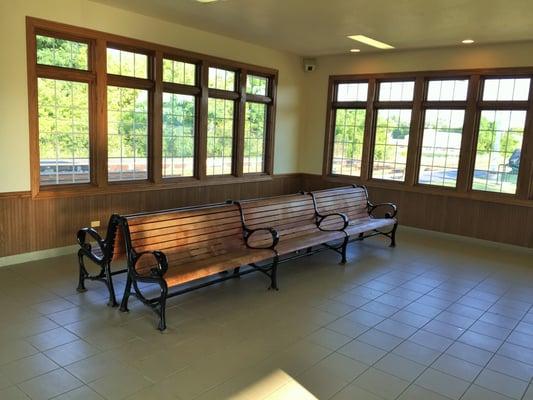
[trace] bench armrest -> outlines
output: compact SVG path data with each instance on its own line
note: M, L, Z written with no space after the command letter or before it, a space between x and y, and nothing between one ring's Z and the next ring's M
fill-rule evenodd
M91 228L81 228L77 233L77 241L80 246L84 251L86 256L87 256L96 262L101 262L106 255L105 250L106 245L104 241L95 229ZM92 250L92 246L90 242L87 241L87 235L93 238L100 249L101 253L101 256L96 255Z
M322 231L342 231L346 229L349 223L349 219L348 218L345 214L341 213L321 214L317 211L316 214L316 224L318 229ZM323 228L321 226L322 224L326 219L332 217L341 217L343 224L342 228L335 229L331 229Z
M395 204L391 203L383 203L375 204L369 203L368 205L369 215L372 215L373 211L381 207L386 207L390 208L390 212L386 212L385 214L385 218L393 218L396 216L397 212L397 207Z
M150 269L150 277L162 277L167 272L168 268L168 262L167 258L165 254L159 251L147 251L136 254L133 264L134 272L139 276L136 266L139 260L143 257L147 255L151 255L157 262L157 266Z
M244 234L244 239L247 247L253 249L274 249L279 241L279 236L278 232L274 229L269 227L270 228L264 228L250 229L245 227L243 232ZM272 243L267 246L253 246L248 243L253 234L260 231L269 232L272 238Z

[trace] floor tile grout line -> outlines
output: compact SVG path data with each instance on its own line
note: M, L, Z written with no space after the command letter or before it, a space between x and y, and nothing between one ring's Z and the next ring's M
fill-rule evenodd
M518 320L512 330L500 344L497 349L493 352L491 356L483 368L470 383L469 387L467 388L467 392L474 383L484 371L486 369L488 369L492 371L493 370L487 367L498 352L501 348L507 341L509 337L514 331L514 330L518 325L533 308L533 306L530 306L527 312L525 312L521 319ZM463 392L463 396L461 396L459 400L460 400L464 397L464 393ZM525 392L524 392L521 397L522 399L525 393ZM526 390L527 392L527 388L526 386ZM491 389L485 388L489 390ZM518 361L520 360L515 360Z

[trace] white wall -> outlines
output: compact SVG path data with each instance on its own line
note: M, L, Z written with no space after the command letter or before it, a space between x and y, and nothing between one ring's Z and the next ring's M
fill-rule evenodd
M363 53L335 56L320 57L317 61L317 70L311 73L305 73L304 84L304 94L305 126L302 132L300 142L299 171L303 173L321 174L325 131L325 122L327 103L328 79L330 75L381 73L460 69L510 67L533 66L533 42L493 45L473 45L461 47L407 51L396 51L364 54Z
M298 147L302 120L301 111L302 100L301 95L303 73L301 69L301 59L297 56L214 34L167 22L84 0L23 0L16 1L0 0L0 47L2 54L0 65L0 172L0 192L21 191L30 190L30 178L26 57L25 17L31 16L98 30L167 45L183 49L278 69L279 75L274 167L274 173L289 173L298 171Z

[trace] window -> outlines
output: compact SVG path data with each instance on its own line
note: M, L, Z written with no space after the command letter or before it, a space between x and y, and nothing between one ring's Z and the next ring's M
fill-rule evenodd
M108 152L108 178L109 182L118 181L143 180L148 179L148 133L149 129L148 112L148 103L149 91L140 88L135 84L140 81L133 80L129 82L125 82L118 86L109 86L107 92L107 112L108 128L107 132ZM135 78L147 78L148 55L110 48L107 51L107 74L122 75Z
M208 84L209 88L228 91L235 91L235 72L218 68L209 67L209 82Z
M425 184L454 187L456 186L464 118L465 110L432 109L425 112L425 116L421 157L418 183Z
M277 71L218 58L215 65L212 57L159 45L28 17L28 74L30 117L32 195L46 190L48 196L127 190L132 183L141 188L197 185L191 181L225 178L219 182L240 182L243 175L272 174L274 116Z
M334 119L334 137L332 153L333 153L331 169L331 173L338 175L360 176L362 159L363 141L366 117L366 102L368 94L368 82L360 82L358 83L341 83L336 87L336 91ZM356 106L354 102L362 102Z
M190 63L168 59L163 59L163 81L173 83L187 85L196 85L196 65Z
M350 101L357 101L366 102L367 98L368 90L368 83L346 83L342 84L339 84L337 88L337 102Z
M130 52L113 48L107 48L107 73L112 74L140 78L148 78L148 55Z
M380 109L377 113L377 122L375 132L375 138L374 153L372 171L372 178L379 179L399 181L404 181L407 162L407 155L410 129L411 113L411 109Z
M163 93L163 162L162 171L163 177L190 177L194 175L195 132L195 100L194 96L184 95L169 93Z
M330 76L325 152L323 174L332 176L332 181L388 188L405 187L408 191L510 203L533 200L533 170L529 167L533 161L530 150L533 146L533 136L528 130L533 120L532 89L533 68L515 68L511 69L447 71Z
M259 173L264 172L264 165L267 113L267 104L248 102L246 104L246 114L244 140L244 166L243 164L244 173Z
M87 83L58 80L52 79L38 78L39 129L40 179L42 185L73 183L82 183L90 181L89 145L89 126L88 97L89 91Z
M526 111L510 110L482 110L479 126L473 182L473 189L478 190L508 193L515 193L517 184L522 144L526 115Z
M248 94L266 96L268 95L268 86L269 82L267 77L258 76L254 75L248 75L247 80L246 93Z
M377 109L374 136L375 137L373 153L372 178L377 179L399 181L404 181L406 176L407 156L410 133L411 115L411 105L408 109L398 108L382 108L378 104ZM392 103L397 102L409 102L413 100L414 92L414 81L395 81L393 82L379 82L379 101Z
M39 64L52 66L86 70L88 69L88 44L85 43L38 35L36 36L37 56L37 63Z
M428 81L427 100L430 105L426 106L422 136L422 142L421 157L419 166L418 183L438 186L455 187L457 183L460 153L465 113L465 101L467 100L468 80L432 80ZM442 108L442 102L456 106L457 109Z
M207 175L226 175L232 173L232 166L234 118L234 102L230 100L210 98L208 104L208 120L207 143Z
M45 73L37 73L36 83L37 93L37 115L39 182L43 186L84 183L91 182L89 101L90 91L89 52L88 43L40 35L36 35L36 64L52 67ZM76 80L63 75L66 68L80 70Z
M262 173L266 172L266 157L269 139L268 134L269 105L272 99L269 96L271 83L271 79L268 77L249 74L246 77L246 100L245 104L244 147L243 174Z
M522 106L516 101L527 101L529 97L530 85L530 78L506 78L498 79L486 78L483 83L483 99L481 106L485 109L481 111L477 133L477 142L473 175L472 189L478 190L513 194L517 192L517 187L525 125L528 106ZM491 109L493 103L498 103L498 109Z
M144 179L148 179L148 94L147 90L109 86L107 95L108 99L108 177L109 181L114 181Z
M412 101L414 93L414 81L406 81L404 82L381 82L379 86L379 101Z

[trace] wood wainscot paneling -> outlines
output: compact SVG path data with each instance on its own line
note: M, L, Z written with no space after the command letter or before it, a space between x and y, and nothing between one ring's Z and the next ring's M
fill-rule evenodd
M76 244L75 234L79 228L89 226L90 221L100 220L101 224L100 232L105 233L105 226L112 213L124 214L145 211L149 211L194 205L220 202L230 199L241 199L271 196L292 193L302 190L300 173L273 176L258 180L248 180L196 185L186 187L151 190L138 190L125 192L90 194L32 198L30 191L0 194L0 257Z
M76 244L75 233L81 227L88 226L90 221L99 220L102 226L98 231L105 232L105 224L112 213L130 213L225 201L229 199L242 199L271 196L345 185L351 182L349 178L342 180L307 174L286 174L255 181L216 183L152 190L134 190L127 192L113 192L88 195L32 198L30 192L21 192L0 194L0 257ZM533 205L524 202L506 203L461 197L456 195L417 190L407 190L403 187L394 188L368 184L370 199L375 202L393 202L399 205L399 224L425 229L533 248Z
M484 194L479 194L474 197L461 196L454 193L434 192L417 188L409 190L402 186L396 187L367 183L370 200L376 203L383 202L392 202L397 204L399 209L398 216L400 224L425 229L515 245L533 248L533 201L504 201L498 202L492 199L484 201L479 198ZM345 185L349 183L355 183L353 179L347 178L342 179L325 177L318 175L302 174L302 187L306 190L312 190Z

